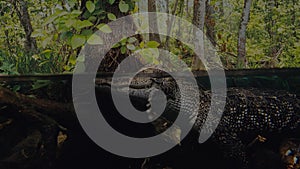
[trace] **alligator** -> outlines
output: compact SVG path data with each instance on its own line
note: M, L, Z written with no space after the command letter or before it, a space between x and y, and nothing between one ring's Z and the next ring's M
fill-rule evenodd
M246 151L247 146L256 136L261 135L265 136L279 134L287 134L296 135L300 125L300 98L295 94L285 91L266 89L229 87L227 90L226 103L222 117L216 129L209 140L214 142L221 147L225 157L231 160L234 160L238 167L239 168L248 168L248 159ZM174 116L176 119L176 112L178 112L180 108L180 91L173 78L165 78L161 79L157 78L151 78L147 81L139 82L138 77L137 80L133 80L129 95L132 97L136 97L146 99L151 102L153 96L152 92L158 89L163 91L167 96L167 105L165 110L169 115L165 117L174 121ZM194 102L193 99L187 101L188 104L199 104L199 108L196 120L193 129L200 132L202 130L210 130L203 127L204 122L207 120L213 121L215 119L207 119L210 107L210 102L212 94L210 90L205 90L202 88L197 86L198 91L188 90L192 97L194 92L199 92L200 99L199 103ZM185 106L183 111L189 115L189 112L195 111L190 109L191 106ZM184 87L189 88L189 84L185 84ZM148 103L149 113L151 108Z

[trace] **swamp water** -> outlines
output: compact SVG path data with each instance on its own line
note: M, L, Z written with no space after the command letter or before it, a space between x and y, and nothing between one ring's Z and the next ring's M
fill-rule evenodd
M86 134L82 129L74 114L60 114L59 109L55 109L55 106L48 105L52 111L59 111L55 113L53 119L58 119L57 123L65 129L59 132L58 139L59 145L45 150L41 151L41 144L46 144L44 138L46 134L40 134L32 135L37 127L38 130L40 126L32 127L29 120L18 119L18 115L8 115L0 116L0 124L12 123L2 129L0 125L0 158L5 161L0 165L3 168L10 168L14 169L19 168L33 168L78 169L85 168L92 169L96 168L115 169L137 168L150 169L173 169L196 168L224 168L231 163L223 158L218 146L211 142L207 142L201 145L197 143L197 133L193 131L183 140L181 144L172 149L167 152L157 156L145 159L133 159L121 157L107 152L95 144ZM58 103L63 106L72 104L72 87L71 83L72 79L72 75L65 75L49 76L45 75L43 76L1 76L1 86L22 94L26 95L33 99L25 104L35 104L36 100L42 100L51 101L48 103ZM285 90L300 96L300 69L264 69L260 70L246 70L226 71L227 87L257 88L262 89ZM281 161L279 152L280 144L285 138L281 138L277 136L268 136L266 142L259 141L252 143L248 153L251 168L285 168L285 166ZM153 125L147 125L136 127L134 123L126 122L118 113L114 106L109 93L98 91L97 96L99 106L114 128L124 133L145 137L154 133ZM31 143L38 139L38 142L36 146L31 145L33 149L39 147L39 150L27 150L37 152L29 152L15 147L23 140L25 145L28 137L33 135ZM203 88L210 89L209 79L205 72L196 72L196 80ZM55 158L53 159L44 158L43 151L53 151ZM110 79L110 74L98 74L97 79L103 80ZM19 161L17 156L9 156L12 150L22 152ZM0 105L4 107L5 113L13 108L6 108L5 101ZM47 106L43 107L40 106L38 111L43 111ZM2 99L10 99L10 95L8 98L2 97ZM47 116L51 116L51 112Z

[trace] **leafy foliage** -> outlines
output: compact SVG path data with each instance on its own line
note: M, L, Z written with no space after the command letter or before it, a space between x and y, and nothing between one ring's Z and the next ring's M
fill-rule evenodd
M14 7L9 1L0 1L0 72L7 74L52 73L72 72L76 63L76 59L80 60L78 54L83 45L87 43L92 44L103 44L104 40L99 36L92 34L99 29L104 33L112 33L111 29L106 23L117 19L119 13L126 14L137 12L145 7L141 6L141 1L131 0L89 0L85 1L73 0L57 1L59 0L45 1L33 0L27 3L32 26L34 31L30 34L37 42L38 51L30 53L24 51L24 40L26 36L21 24L15 24L20 21ZM248 68L275 67L299 67L300 63L300 33L299 29L300 25L300 2L296 0L277 1L257 0L252 3L249 23L247 28L246 55ZM212 6L213 12L207 17L211 18L207 24L210 24L213 29L214 37L216 44L216 48L226 68L231 69L236 68L237 58L237 40L239 25L243 7L241 1L225 0L210 0L208 5ZM166 43L166 37L161 37L161 44L154 41L147 41L147 36L144 36L143 40L138 40L134 37L130 37L122 40L113 47L120 49L121 54L128 54L128 52L134 52L140 49L151 48L150 52L144 54L146 59L154 61L157 56L157 47L167 46L169 50L190 65L194 51L175 39L170 39ZM158 4L158 12L167 12L172 13L187 20L192 21L193 7L193 0L179 0L181 1L170 0L168 6L165 4ZM191 37L191 30L189 30L179 23L173 23L173 28L184 36ZM210 32L207 26L205 32Z
M104 42L99 36L92 34L99 29L99 30L105 33L110 33L111 31L110 27L104 23L110 20L116 20L118 16L106 10L106 7L110 5L116 5L120 8L119 10L124 13L134 9L135 5L135 0L117 1L111 0L105 1L99 0L91 1L87 1L83 7L82 6L81 1L73 0L68 0L64 3L60 1L45 1L41 2L36 0L28 4L34 28L34 32L32 32L31 37L35 38L38 42L39 53L34 54L30 54L22 52L23 48L22 44L23 32L21 27L12 22L14 20L18 20L15 13L9 10L13 6L8 2L1 2L1 8L2 8L0 17L3 22L1 23L1 27L5 27L5 31L0 31L1 36L8 32L8 35L2 39L6 40L2 44L7 45L0 48L1 54L2 67L0 67L0 70L6 73L13 74L22 73L53 73L68 72L72 71L76 63L76 58L80 49L85 43L94 44L101 44ZM5 25L11 25L8 27ZM23 66L28 66L24 68Z

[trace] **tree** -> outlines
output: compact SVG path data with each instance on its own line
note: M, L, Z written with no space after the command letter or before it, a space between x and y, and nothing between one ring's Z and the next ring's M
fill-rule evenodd
M152 31L156 32L160 32L158 31L157 18L149 18L149 29L152 29ZM148 12L155 12L157 11L156 2L155 0L148 0ZM149 36L149 40L151 41L155 41L159 43L161 43L160 39L160 35L158 34L152 34L152 32Z
M25 41L24 43L25 51L29 53L33 53L37 52L37 46L36 41L35 39L31 37L32 31L33 33L33 28L32 26L30 17L28 11L27 2L26 2L22 0L12 0L11 3L12 3L17 14L19 18L21 25L22 25L25 32Z
M52 73L72 72L79 52L92 33L100 29L108 32L109 28L105 24L120 17L140 11L156 11L169 13L185 19L193 23L201 29L216 48L226 69L233 69L246 66L250 68L291 67L299 67L300 63L299 33L300 19L300 1L294 0L281 1L275 0L260 0L252 1L251 8L251 19L247 23L245 19L247 11L244 11L244 3L232 0L206 0L204 8L199 4L204 4L204 0L161 0L157 1L151 0L147 1L127 0L55 0L51 1L45 0L9 0L0 2L0 38L0 72L7 74ZM189 65L194 64L193 69L203 68L198 58L194 57L191 49L173 38L151 35L150 41L162 41L159 45L177 55ZM114 67L122 60L130 49L136 49L140 46L138 42L130 45L127 51L127 42L112 50L106 63ZM169 19L167 29L170 35L170 30L174 30L186 37L193 35L193 30L189 30L178 22ZM152 18L150 25L156 33L158 25L155 18ZM136 3L144 7L135 8ZM205 16L204 29L203 28L203 15ZM149 40L146 36L143 41ZM200 11L206 9L204 13ZM195 11L193 16L193 7ZM141 22L136 25L141 24L145 24Z
M204 34L205 13L206 15L206 0L194 0L194 7L193 20L193 24L198 28L199 28ZM193 60L192 68L193 70L197 70L201 69L202 62L198 56L194 55ZM196 44L201 43L204 41L203 36L205 35L199 36L203 38L198 39L194 39L197 41ZM193 31L194 37L198 37L196 36L196 30Z
M208 39L209 39L213 46L216 46L217 45L215 37L216 36L215 33L215 25L216 23L215 18L214 14L215 16L215 5L211 5L211 0L207 0L206 5L206 14L205 19L206 35Z
M169 17L167 21L168 22L167 27L167 35L165 43L165 48L169 49L167 48L169 48L169 44L170 38L169 37L172 27L174 23L174 19L173 17L170 21ZM176 10L178 5L178 0L175 0L175 3L173 9L171 13L171 15L175 15ZM170 2L171 1L167 0L167 9L169 9L170 3ZM169 10L167 10L167 13L169 13Z
M241 19L238 36L238 53L237 64L239 68L244 68L246 65L246 33L247 25L249 21L250 16L250 12L251 4L252 0L245 0L244 3L244 7Z

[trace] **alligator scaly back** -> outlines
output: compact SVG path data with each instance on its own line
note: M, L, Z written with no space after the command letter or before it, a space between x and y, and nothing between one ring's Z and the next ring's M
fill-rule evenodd
M258 135L293 132L299 127L300 119L300 101L297 96L286 91L282 91L263 89L250 88L246 89L242 88L228 88L226 100L226 105L221 120L213 134L211 140L218 144L223 150L225 156L240 163L242 167L246 168L247 164L247 158L245 149L247 144L248 144ZM203 127L204 122L215 126L215 119L213 116L207 119L210 106L211 91L205 91L199 88L199 91L189 91L191 92L190 96L193 96L193 92L200 92L200 103L193 103L193 98L188 101L191 104L199 104L199 108L194 129L204 132L212 132L209 126L205 128ZM166 111L178 111L180 108L180 92L176 87L175 81L171 79L165 79L163 83L154 84L156 88L159 88L165 92L169 97L168 103ZM185 106L185 112L188 113L196 110L189 110L189 106ZM188 88L190 86L186 84L184 86Z
M247 163L246 146L250 143L259 135L263 136L281 133L292 133L299 129L300 117L300 101L297 95L285 91L253 88L228 88L227 92L225 108L220 122L213 116L208 116L211 103L211 91L201 88L197 91L193 90L189 83L184 83L183 87L191 93L181 93L174 79L170 78L146 78L141 83L141 78L137 78L130 82L135 85L131 85L130 96L152 100L152 91L161 90L167 95L167 105L165 111L166 116L163 117L173 122L179 109L183 109L187 117L192 119L193 112L198 111L195 123L193 129L202 132L213 133L210 140L216 143L223 151L225 157L235 161L235 164L240 163L239 167L247 168ZM199 92L200 102L195 102L193 98L195 92ZM215 131L211 131L210 125L203 126L204 123L218 126ZM192 110L190 104L199 104L199 110ZM181 94L186 95L182 98ZM182 101L186 104L181 104ZM184 98L187 100L182 100Z

